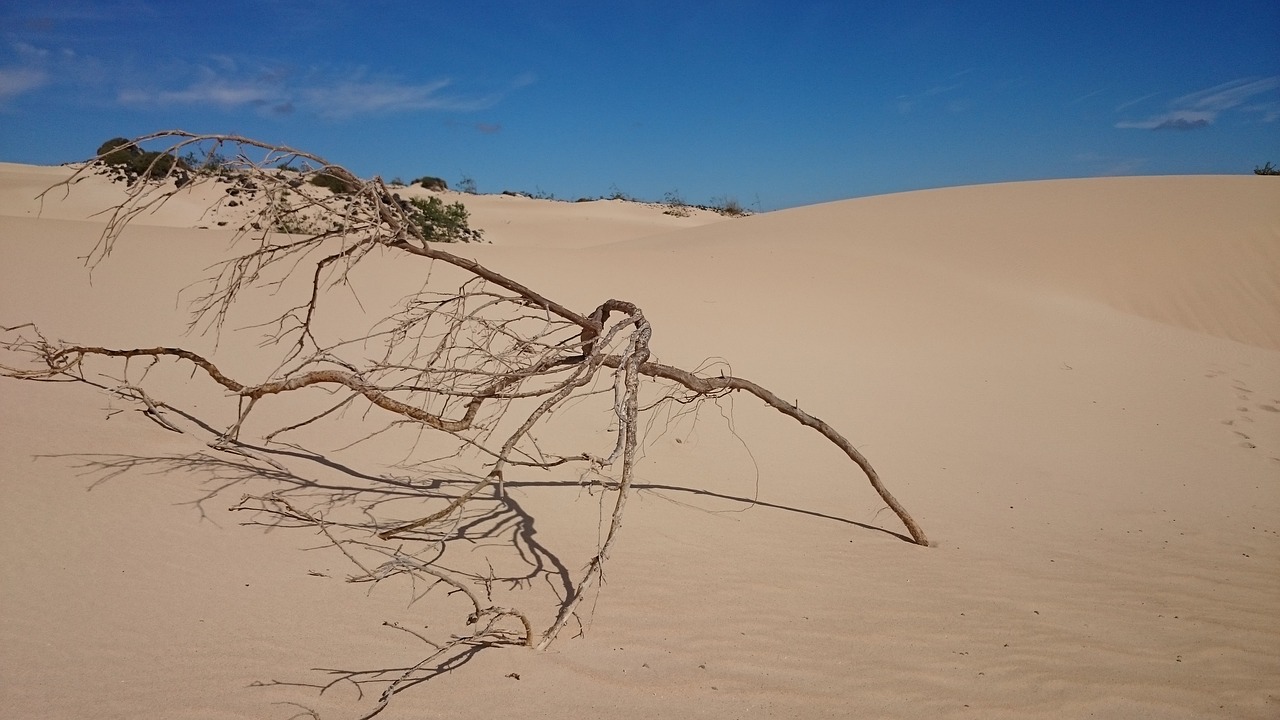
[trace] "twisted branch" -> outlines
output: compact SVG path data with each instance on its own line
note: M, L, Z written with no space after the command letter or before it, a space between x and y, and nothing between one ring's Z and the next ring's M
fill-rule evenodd
M307 292L297 305L257 327L275 328L267 342L281 348L282 360L272 375L254 384L231 378L210 359L177 346L124 349L50 342L31 324L5 328L0 349L28 357L31 367L0 366L0 374L21 380L84 379L87 359L145 357L189 362L237 399L237 419L212 446L233 449L246 418L260 399L314 386L338 387L350 394L322 412L267 434L266 438L322 420L360 396L392 417L453 436L459 455L472 449L487 461L487 471L441 509L412 521L377 519L355 527L382 541L420 539L430 529L448 542L446 523L493 485L504 503L503 476L508 465L549 468L568 462L583 462L602 472L621 460L608 532L575 586L564 571L565 598L535 646L543 650L555 641L591 587L603 580L604 566L618 538L635 471L640 423L642 377L684 389L688 402L743 391L819 433L851 459L919 545L929 544L922 528L888 490L866 457L833 427L752 381L732 376L708 377L650 360L651 327L640 308L624 300L610 299L585 316L521 283L430 242L416 210L377 178L367 182L315 155L234 135L200 135L174 130L137 138L132 145L167 140L167 153L202 152L211 159L221 147L236 148L236 158L216 173L171 163L158 179L137 181L107 216L104 231L84 261L92 268L107 257L131 220L202 184L234 181L257 195L234 239L253 245L222 264L192 304L191 329L220 332L230 310L245 291L256 286L277 289L306 262L311 262ZM461 271L466 280L446 293L431 286L409 297L400 309L355 338L327 340L315 324L325 289L351 280L354 269L378 247L445 264ZM370 717L381 710L417 670L454 647L491 634L501 618L517 617L525 628L521 645L534 645L533 626L525 612L483 603L467 582L440 568L369 540L359 541L393 558L370 572L331 533L332 524L275 496L260 500L295 522L313 525L364 572L352 581L375 581L396 573L429 576L467 595L473 606L469 624L487 620L479 632L444 646L389 685ZM594 393L597 385L613 388L618 434L612 453L602 457L584 451L547 456L533 439L533 429L572 399ZM127 378L120 386L157 416L160 404ZM338 180L348 191L339 196L307 184L319 176ZM42 200L59 186L67 191L96 165L90 163L41 195ZM319 226L308 234L286 234L305 218ZM284 477L286 467L242 447L239 454L274 464ZM303 162L301 171L280 169L288 162Z

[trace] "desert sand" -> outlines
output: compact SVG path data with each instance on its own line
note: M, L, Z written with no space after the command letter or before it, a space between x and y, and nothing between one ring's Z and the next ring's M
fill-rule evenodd
M637 302L653 324L656 358L692 368L713 357L831 423L859 446L935 544L915 547L847 459L820 438L748 397L733 397L649 426L626 525L577 628L543 653L516 647L483 648L440 675L397 694L381 717L782 718L1277 718L1280 702L1280 181L1264 176L1070 179L944 189L852 200L728 220L708 212L675 219L654 207L614 201L559 203L525 198L460 196L491 243L452 248L584 312L611 296ZM356 686L329 672L408 668L431 650L391 621L437 641L462 630L458 598L403 582L345 583L355 568L312 529L265 528L234 507L243 495L287 487L268 467L208 449L209 430L232 423L236 408L206 379L156 368L148 390L189 414L170 413L184 433L166 431L127 401L89 384L0 380L0 707L9 718L223 718L358 717L372 708L383 685ZM182 290L228 253L231 236L197 194L138 220L92 274L83 264L122 188L98 176L37 202L34 196L72 171L0 163L0 326L36 322L49 338L119 347L187 345L245 377L271 370L257 330L233 322L220 338L186 334ZM545 560L577 573L596 547L603 496L570 473L527 472L507 481ZM337 487L395 475L410 446L394 435L355 445L316 427L278 458L296 476ZM371 316L424 282L423 264L377 257L352 289ZM548 581L492 589L547 624L558 608ZM567 414L553 435L582 435L608 450L607 424L586 412ZM283 401L244 432L262 434L298 418ZM510 562L504 534L474 548L475 564ZM123 365L98 363L96 381L116 384ZM326 490L314 487L290 497L322 504Z

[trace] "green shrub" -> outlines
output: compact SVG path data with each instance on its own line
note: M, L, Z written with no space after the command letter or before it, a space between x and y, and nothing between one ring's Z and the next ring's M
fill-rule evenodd
M437 191L444 191L448 189L447 182L441 178L430 176L424 176L413 181L413 184L418 185L428 190Z
M167 175L171 169L177 168L186 169L185 163L173 156L165 153L155 152L144 152L135 163L134 167L138 174L150 177L161 177Z
M96 155L98 160L108 165L117 166L127 166L137 157L142 154L141 149L131 144L131 140L121 137L117 137L104 142L97 150Z
M308 181L314 185L328 189L336 194L349 194L354 192L358 189L348 180L325 171L320 171L310 177Z
M446 205L439 197L413 198L408 201L412 220L429 242L463 242L478 241L482 239L480 231L471 229L468 224L469 214L464 205L457 202Z
M176 174L180 183L186 180L186 171L190 169L188 164L170 154L152 151L145 151L124 138L113 138L100 145L97 152L97 160L110 167L116 168L127 175L150 178L160 178L168 176L173 171L183 171Z

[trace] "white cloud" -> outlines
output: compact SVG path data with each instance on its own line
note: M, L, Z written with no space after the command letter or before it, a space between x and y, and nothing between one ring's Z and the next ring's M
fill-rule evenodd
M48 76L44 71L30 68L0 68L0 103L6 102L12 98L35 89L44 85L48 82Z
M1238 79L1179 97L1169 103L1170 111L1140 120L1128 120L1117 122L1115 127L1124 129L1179 130L1191 130L1211 126L1222 113L1236 109L1246 110L1251 108L1240 108L1244 103L1254 97L1275 91L1280 85L1280 75L1259 79ZM1120 106L1119 110L1137 103L1146 98Z
M75 91L78 100L94 97L137 108L200 107L229 111L246 110L266 114L304 113L334 119L424 111L469 112L493 107L508 94L536 83L538 78L530 71L515 76L507 85L478 92L460 91L449 78L410 83L392 76L374 76L363 69L313 68L299 77L291 64L219 54L204 55L201 64L178 62L159 67L136 68L128 65L110 64L66 50L44 48L21 42L10 43L19 60L7 68L0 65L0 104L35 88L52 84Z
M305 88L298 93L306 107L323 116L337 118L343 118L364 114L378 114L422 110L442 110L465 111L482 109L496 103L496 97L470 99L444 95L439 92L452 84L448 80L443 80L422 84L408 84L379 80L347 80L328 85Z
M1223 111L1240 105L1255 95L1265 93L1280 87L1280 75L1256 80L1240 79L1184 96L1173 101L1173 105L1194 109L1210 111Z
M125 89L116 94L120 104L143 106L209 106L229 110L248 107L262 112L285 114L298 110L327 118L342 119L365 115L434 110L462 112L489 108L501 99L501 93L470 97L444 91L453 84L448 79L422 83L406 83L391 79L366 79L361 71L342 79L336 79L313 76L303 83L291 84L287 73L276 70L243 68L243 64L220 57L212 60L214 67L200 68L201 79L180 89ZM521 77L516 84L532 82L531 78Z
M931 101L935 98L955 92L963 87L963 83L944 84L936 85L914 94L906 95L900 95L895 99L898 111L903 114L908 114L914 111L920 106ZM956 101L948 105L948 110L953 112L957 111L952 106Z
M195 84L181 91L160 92L156 97L156 102L163 104L213 105L224 108L267 103L276 97L276 93L271 89L248 84L224 81L214 81Z
M1122 111L1128 108L1142 103L1161 94L1159 91L1155 93L1152 93L1133 99L1121 104L1115 108L1116 112Z

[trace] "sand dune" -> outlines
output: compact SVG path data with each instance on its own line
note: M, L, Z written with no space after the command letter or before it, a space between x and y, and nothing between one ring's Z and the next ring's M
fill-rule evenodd
M635 497L583 637L565 637L546 654L505 647L482 651L453 671L400 694L382 717L525 715L529 717L1273 718L1280 705L1280 309L1280 183L1261 177L1157 177L1059 181L956 188L839 202L733 220L665 217L659 209L611 202L567 204L506 197L462 197L492 242L460 251L584 311L610 296L636 301L652 322L658 359L691 367L715 356L837 426L863 450L937 545L914 547L843 457L815 436L744 396L649 429ZM427 650L415 637L381 626L390 620L427 634L455 631L459 605L439 592L414 604L409 586L342 583L353 568L313 533L241 525L248 516L227 510L245 493L277 489L276 480L210 458L194 419L177 435L147 420L133 405L87 385L0 380L0 503L7 516L0 535L0 706L19 717L292 717L303 704L327 718L359 717L381 690L339 681L323 694L314 686L337 678L312 668L363 670L412 666ZM231 372L252 375L270 367L255 330L183 338L185 317L173 298L227 252L230 230L200 226L197 196L133 227L91 278L79 260L97 240L100 211L119 189L96 177L40 210L30 198L68 170L0 164L0 325L36 321L50 336L114 346L181 344L218 356ZM601 502L567 473L527 474L509 481L539 546L575 573L595 547ZM297 476L339 485L393 473L405 446L393 436L353 447L318 430L297 441L324 459L280 456ZM223 428L235 418L220 389L159 367L148 383L201 422ZM423 266L390 256L374 258L352 288L369 314L422 284ZM493 590L546 620L556 611L547 583ZM556 432L612 442L587 407L567 414ZM498 541L475 549L475 561L510 562ZM252 432L290 416L281 403Z

